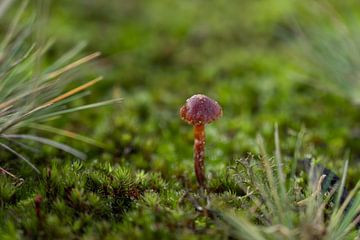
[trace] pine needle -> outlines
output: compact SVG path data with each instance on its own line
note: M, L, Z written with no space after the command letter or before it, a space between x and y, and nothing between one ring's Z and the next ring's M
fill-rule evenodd
M47 138L32 135L20 134L2 134L0 137L2 137L6 139L12 139L10 138L17 139L24 139L31 140L44 144L48 145L61 150L70 154L82 160L84 160L86 159L86 155L82 152L75 149L65 144L54 141Z
M92 86L103 79L102 77L99 77L86 83L67 92L55 98L40 106L39 108L45 108L58 102L75 94L88 88Z
M45 103L33 109L19 117L14 119L14 120L6 125L2 128L0 129L0 133L3 133L8 129L13 126L17 124L29 116L52 105L81 91L82 91L98 82L103 78L99 77L89 82L69 91Z
M106 145L100 142L93 139L76 133L68 130L65 130L49 126L41 124L31 123L27 125L29 126L28 127L35 129L44 131L55 134L60 135L74 139L89 144L102 148L106 148Z
M122 98L118 98L120 99L116 99L108 100L104 101L86 105L81 106L68 109L60 111L42 115L41 116L32 118L31 121L36 121L42 119L46 119L57 116L65 114L70 113L76 112L89 109L100 107L115 103L117 103L123 100Z
M1 45L0 49L3 50L5 49L11 40L11 39L14 35L16 31L18 23L19 23L20 19L24 12L27 6L29 1L28 0L24 0L21 5L16 14L10 26L10 28L7 33Z
M62 68L47 74L45 78L46 80L50 80L58 77L66 72L78 67L83 64L88 62L96 58L101 55L100 52L96 52L92 54L91 54L80 59Z

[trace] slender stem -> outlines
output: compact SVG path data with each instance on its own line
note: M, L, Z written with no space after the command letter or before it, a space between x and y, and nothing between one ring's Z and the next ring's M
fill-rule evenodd
M205 130L204 125L195 125L194 128L194 165L196 177L200 187L205 187L206 182L205 173L205 167L204 163L205 153Z

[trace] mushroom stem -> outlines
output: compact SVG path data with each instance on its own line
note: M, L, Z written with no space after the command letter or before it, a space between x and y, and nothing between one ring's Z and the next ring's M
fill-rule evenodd
M196 177L198 182L201 187L205 187L206 180L205 175L205 168L204 164L205 152L205 128L204 124L194 125L194 165Z

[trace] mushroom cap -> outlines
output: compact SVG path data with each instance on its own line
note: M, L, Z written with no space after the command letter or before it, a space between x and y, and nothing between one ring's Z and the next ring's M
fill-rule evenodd
M220 105L214 100L204 95L200 94L196 94L186 100L186 103L181 107L180 111L180 115L182 119L190 124L195 125L201 125L209 123L221 117L222 115L222 109Z

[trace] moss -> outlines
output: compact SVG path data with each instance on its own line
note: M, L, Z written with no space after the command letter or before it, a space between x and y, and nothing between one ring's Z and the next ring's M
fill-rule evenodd
M208 179L208 196L212 205L222 213L233 212L240 220L244 215L253 223L260 225L259 232L272 223L261 216L244 186L254 187L254 182L266 184L266 175L258 165L261 158L250 158L241 165L238 159L246 159L250 153L256 156L261 155L255 135L262 134L265 143L263 151L269 156L276 175L275 161L274 124L278 123L284 172L291 173L293 158L302 158L310 155L340 175L348 150L352 153L346 185L350 188L356 185L360 171L356 158L360 155L359 128L360 113L353 100L357 87L346 81L341 81L341 95L326 88L335 84L314 76L325 75L330 82L332 76L346 73L343 79L356 75L351 69L358 69L357 62L347 61L342 65L335 61L325 66L307 67L303 65L314 60L327 63L334 56L344 56L336 44L324 58L302 58L303 44L307 44L291 21L295 18L303 28L319 34L325 46L332 46L327 37L332 31L326 11L317 11L314 17L302 4L291 1L229 1L215 0L207 5L200 1L138 0L84 1L53 1L46 34L57 39L53 49L47 54L44 65L55 60L66 50L78 42L88 40L85 52L102 51L102 58L84 72L103 75L105 80L92 90L92 95L68 105L76 106L114 96L125 98L121 104L95 110L78 112L44 122L48 125L80 133L95 139L103 144L103 149L61 136L53 136L45 132L18 129L30 134L36 133L70 145L87 153L88 159L82 162L53 148L23 141L28 147L14 145L15 150L27 156L42 172L38 175L9 153L0 150L0 165L25 181L21 183L6 175L0 175L0 239L192 239L227 239L231 234L228 226L236 226L235 221L218 221L195 209L195 204L186 196L190 195L204 207L208 203L198 190L193 169L193 129L178 118L178 110L185 99L196 93L204 93L217 100L223 106L224 114L222 119L207 127L206 171ZM293 203L308 197L306 173L300 173L298 177L287 178L288 195ZM347 26L357 29L359 11L356 1L345 3L331 1ZM41 195L40 218L36 213L35 199ZM291 210L304 215L301 208L291 205ZM294 226L299 226L304 219L294 218ZM311 0L305 0L303 4L313 6ZM4 20L0 28L6 28L8 20ZM253 168L255 176L246 171Z

